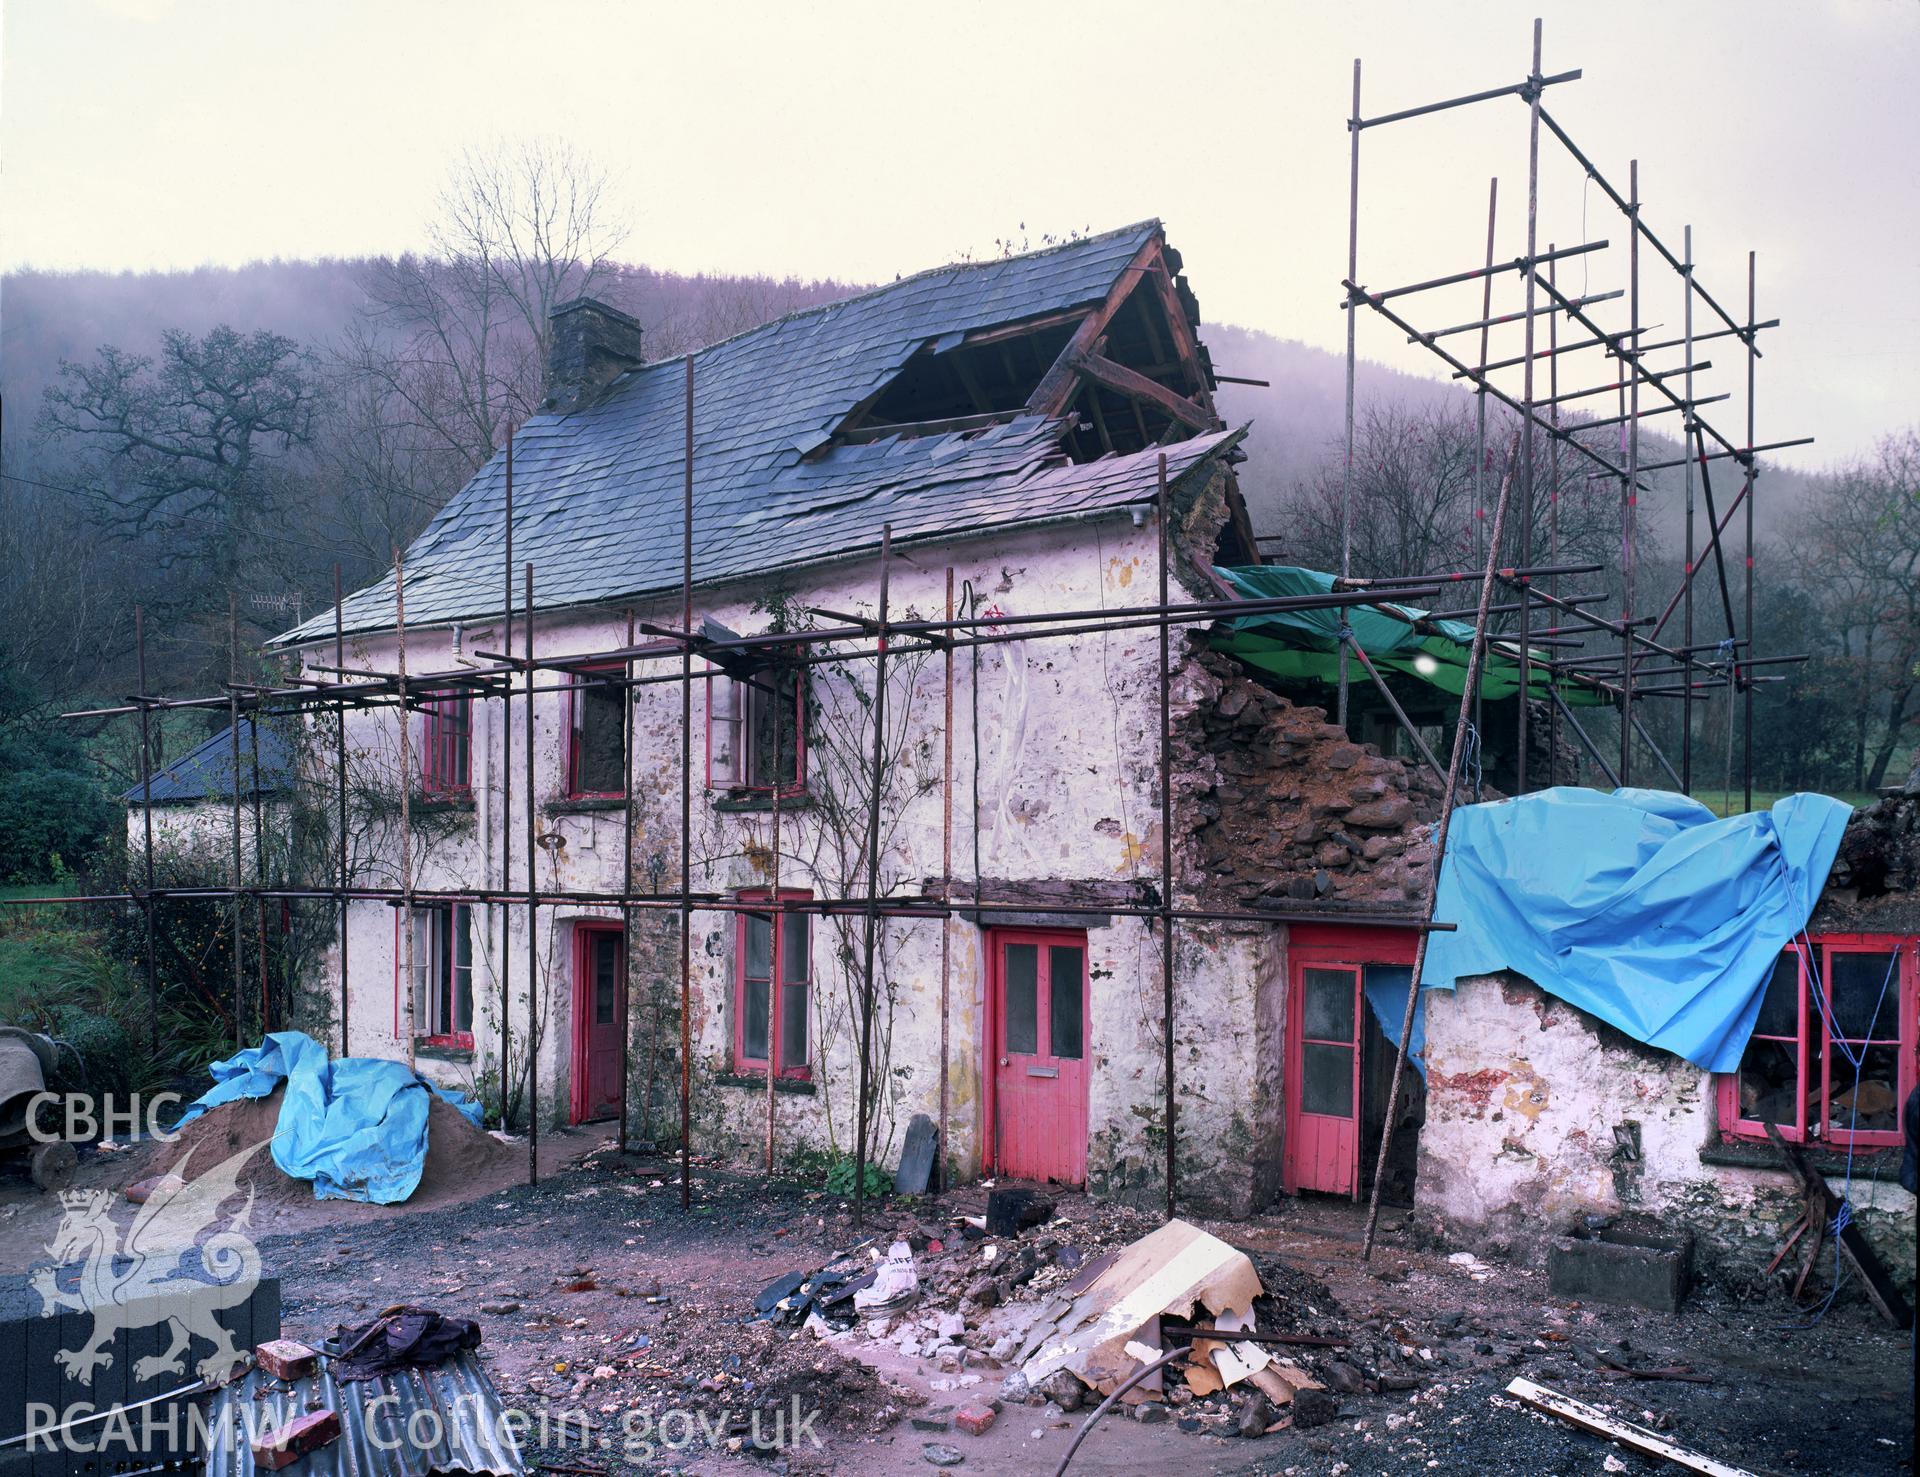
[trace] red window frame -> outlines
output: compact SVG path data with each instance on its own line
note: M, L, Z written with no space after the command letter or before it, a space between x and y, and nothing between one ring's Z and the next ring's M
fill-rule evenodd
M1890 984L1880 1020L1892 1013L1891 1029L1877 1024L1874 1045L1896 1045L1895 1124L1890 1130L1834 1130L1825 1113L1835 1094L1846 1089L1836 1076L1831 1032L1811 993L1807 959L1791 944L1784 955L1796 957L1798 976L1796 1108L1794 1122L1777 1124L1783 1140L1864 1149L1894 1148L1904 1144L1898 1113L1916 1082L1916 1051L1920 1049L1920 1030L1916 1026L1916 1007L1920 993L1920 939L1910 935L1833 933L1812 935L1811 944L1824 989L1831 957L1842 954L1883 954L1898 950L1896 977ZM1764 1121L1741 1116L1739 1071L1717 1075L1717 1114L1722 1140L1767 1142ZM1817 1085L1820 1121L1808 1122L1808 1097ZM1754 1040L1789 1039L1755 1035Z
M567 799L596 799L625 798L630 780L627 759L628 752L624 728L622 738L622 787L612 790L589 790L582 787L580 775L583 757L577 706L585 689L602 685L590 681L594 674L617 673L625 676L625 663L615 662L587 665L574 669L574 677L568 688L566 708ZM632 715L625 689L613 689L621 694L622 725L631 723Z
M754 746L754 689L745 681L711 669L706 675L706 789L734 794L772 795L776 789L783 798L805 794L807 770L807 673L804 667L772 668L754 674L756 679L771 673L779 680L792 680L794 692L795 777L788 785L756 781L752 773ZM734 775L715 776L715 726L732 729L731 747ZM715 715L722 693L740 705L737 713Z
M451 975L448 983L450 991L457 991L458 976L463 967L468 977L470 1000L478 1000L473 986L474 958L472 943L472 904L465 902L443 903L415 903L412 910L416 918L422 914L446 915L448 923L444 938ZM407 909L394 907L393 1004L393 1035L395 1040L404 1040L403 1028L405 1020L401 1002L410 983L403 980L404 948L401 932L402 918ZM467 1030L452 1029L441 1033L419 1032L416 1020L415 1045L471 1049L475 1044L470 1022ZM467 920L468 962L463 966L459 962L453 926L463 912Z
M748 1055L746 1039L748 968L748 930L755 918L771 921L771 947L769 953L767 1052L776 1061L783 1055L784 996L787 989L797 986L806 989L809 1028L808 1059L803 1062L780 1067L779 1078L804 1081L812 1078L811 1006L813 985L811 966L812 932L810 914L801 912L759 913L742 910L736 914L733 1004L733 1070L742 1075L765 1074L768 1058ZM806 932L805 979L787 980L788 930L795 922ZM738 893L741 902L771 902L774 895L767 889ZM809 900L813 894L804 890L781 889L778 895L782 900Z
M472 699L470 694L458 691L443 691L427 695L424 701L421 776L423 792L430 795L460 797L471 795L471 771Z

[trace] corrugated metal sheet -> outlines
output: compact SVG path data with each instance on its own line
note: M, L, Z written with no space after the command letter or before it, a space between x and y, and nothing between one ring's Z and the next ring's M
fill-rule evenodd
M1029 416L983 433L837 446L804 460L864 397L884 386L924 344L969 330L1099 301L1160 225L1148 221L1032 255L944 268L766 325L695 354L695 579L709 583L871 550L889 521L899 541L1054 519L1152 497L1156 452L1071 466L1058 446L1065 425ZM673 359L623 375L599 402L569 416L532 416L515 437L514 556L536 565L536 603L548 609L676 589L681 578L685 361ZM406 557L407 618L423 624L493 615L500 604L505 474L503 454L485 465L415 541ZM394 608L390 576L345 600L344 623L350 632L391 628ZM1227 442L1225 432L1169 447L1170 470L1178 474ZM327 639L333 634L330 610L280 639Z
M503 1404L475 1354L464 1351L434 1368L406 1370L363 1382L344 1384L334 1381L325 1355L317 1373L286 1387L257 1367L216 1396L209 1411L211 1445L206 1477L255 1477L251 1440L312 1408L332 1408L341 1416L341 1437L280 1470L276 1477L427 1477L439 1473L495 1474L499 1477L522 1477L526 1468L506 1422Z

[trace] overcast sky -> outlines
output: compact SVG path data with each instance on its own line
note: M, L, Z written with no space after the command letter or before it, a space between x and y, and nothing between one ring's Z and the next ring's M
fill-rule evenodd
M1545 70L1585 69L1584 80L1550 90L1547 105L1622 189L1637 156L1647 222L1675 246L1692 223L1700 279L1736 316L1744 306L1747 250L1759 252L1759 316L1784 318L1760 367L1759 440L1814 434L1820 443L1787 459L1808 466L1867 450L1879 432L1920 419L1920 6L1915 0L1702 0L1593 3L1134 3L642 5L332 0L4 0L0 89L0 264L140 269L399 250L421 244L436 190L463 146L536 135L560 136L614 170L630 257L662 268L884 280L1018 237L1163 217L1208 317L1339 348L1346 237L1347 112L1354 57L1364 59L1365 115L1521 80L1527 70L1531 16L1545 13ZM1473 266L1484 252L1488 176L1501 176L1499 255L1524 249L1526 109L1509 99L1363 134L1360 279L1377 288ZM1624 222L1549 141L1543 142L1540 241L1611 238L1613 250L1567 265L1561 278L1594 293L1627 285ZM1735 392L1705 414L1743 432L1743 368L1724 340L1695 356L1715 362L1698 393ZM1361 352L1424 373L1433 363L1377 319L1361 323ZM1644 318L1681 332L1681 296L1643 259ZM1475 290L1407 303L1424 327L1478 317ZM1565 372L1581 385L1607 378L1592 356ZM1511 277L1495 310L1519 305Z

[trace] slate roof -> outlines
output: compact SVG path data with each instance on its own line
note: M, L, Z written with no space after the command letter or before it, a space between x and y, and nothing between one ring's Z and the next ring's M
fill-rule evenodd
M151 793L154 803L213 801L231 801L233 794L232 726L223 729L151 777ZM260 787L264 795L292 789L295 769L294 750L283 727L270 722L259 728ZM239 725L241 791L244 798L252 795L252 718L243 718ZM124 801L140 805L144 789L138 782L119 797Z
M890 521L897 542L1054 519L1151 498L1155 481L1155 452L1072 465L1059 446L1065 423L1028 417L981 432L837 446L806 460L860 402L890 381L923 345L979 328L1098 302L1161 224L1151 220L1031 255L938 268L840 302L794 314L695 353L694 578L701 585L872 550ZM675 590L681 579L685 357L647 365L622 375L598 402L571 414L531 416L515 436L513 563L534 562L536 607L550 609ZM503 599L504 452L483 467L416 539L406 556L406 611L410 624L493 616ZM390 575L343 603L348 631L391 629L394 620ZM1239 432L1218 432L1168 447L1170 476L1236 443ZM289 642L332 637L331 610L277 639Z

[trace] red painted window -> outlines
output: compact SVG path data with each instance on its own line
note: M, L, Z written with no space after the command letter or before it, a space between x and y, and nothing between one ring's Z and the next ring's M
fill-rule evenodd
M412 910L413 931L412 984L413 1028L416 1043L470 1048L473 1044L473 975L472 910L468 904L415 904ZM405 953L400 931L404 910L395 908L395 960L394 1035L401 1039L405 1026L401 987Z
M780 1076L805 1079L811 1075L810 1054L811 944L810 915L787 911L776 920L774 913L742 912L737 914L734 1028L734 1069L744 1073L765 1072L769 1059L778 1059ZM742 893L742 901L768 901L770 896L765 892ZM809 893L783 890L781 898L804 899Z
M1915 1081L1916 938L1899 936L1823 934L1783 952L1765 989L1757 1021L1738 1072L1720 1076L1718 1087L1719 1122L1725 1138L1765 1141L1768 1120L1789 1140L1868 1148L1900 1146L1899 1110Z
M429 695L425 701L422 749L422 788L428 795L466 796L471 791L471 698L467 694L445 692Z
M707 758L708 788L734 792L794 795L804 791L806 770L806 689L804 668L766 668L748 677L733 678L716 673L708 677Z
M570 798L622 797L627 793L625 754L628 705L625 686L605 681L605 674L624 674L621 663L581 669L574 677L567 694L569 736L567 793Z

